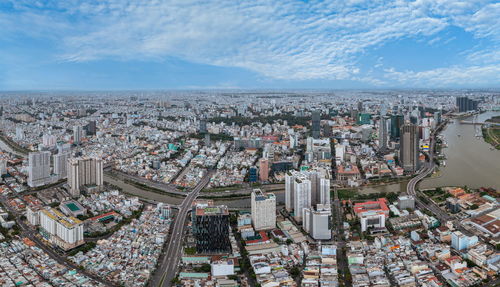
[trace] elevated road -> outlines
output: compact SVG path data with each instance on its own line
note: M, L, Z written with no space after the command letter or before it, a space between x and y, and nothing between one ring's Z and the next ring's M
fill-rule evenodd
M159 265L156 272L151 281L151 286L158 286L167 287L171 286L171 280L175 277L177 269L180 260L183 238L186 228L186 224L185 224L188 213L191 209L193 202L198 196L201 190L209 183L210 179L214 172L215 171L209 171L186 197L178 207L179 211L172 224L172 228L170 234L170 240L164 256Z

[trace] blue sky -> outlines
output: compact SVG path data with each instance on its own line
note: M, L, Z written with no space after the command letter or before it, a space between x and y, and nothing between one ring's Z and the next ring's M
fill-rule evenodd
M257 0L253 1L139 0L39 0L0 0L0 90L39 90L162 89L283 88L287 89L304 88L500 88L500 1L451 0L379 1L375 0L281 1Z

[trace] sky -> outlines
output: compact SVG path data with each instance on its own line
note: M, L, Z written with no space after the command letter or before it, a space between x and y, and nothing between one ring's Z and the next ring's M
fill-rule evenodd
M329 0L325 1L269 0L213 0L209 1L183 0L0 0L0 90L68 90L205 89L365 89L390 88L500 88L500 1L448 0L383 1L373 0Z

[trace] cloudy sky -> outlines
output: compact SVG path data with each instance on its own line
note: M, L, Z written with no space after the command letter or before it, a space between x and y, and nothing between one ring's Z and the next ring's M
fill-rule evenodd
M160 89L285 88L455 88L500 87L500 1L451 0L382 1L372 0L332 0L326 1L216 0L206 1L184 0L39 0L0 0L0 90L79 89Z

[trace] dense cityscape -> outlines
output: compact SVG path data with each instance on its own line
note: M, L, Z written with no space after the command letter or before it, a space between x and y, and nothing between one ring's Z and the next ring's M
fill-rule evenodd
M414 286L439 287L498 286L500 282L500 92L486 90L228 90L89 92L0 92L0 286L319 286Z

